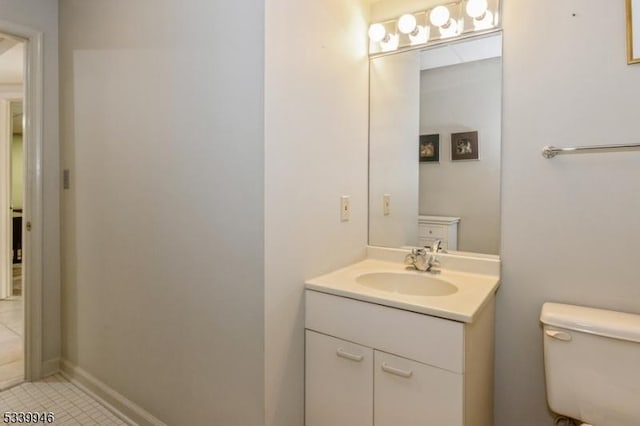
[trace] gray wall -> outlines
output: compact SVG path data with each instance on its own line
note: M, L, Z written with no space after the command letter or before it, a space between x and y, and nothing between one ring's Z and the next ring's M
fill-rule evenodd
M640 65L626 65L624 1L606 2L591 0L559 2L553 0L529 1L505 0L503 5L504 27L504 62L502 236L503 281L498 294L497 314L496 395L496 426L534 426L553 425L547 412L539 313L543 301L554 301L640 313L640 286L638 282L638 254L640 250L640 177L640 152L564 156L550 160L542 159L541 150L546 143L561 146L639 142L638 112L640 108Z
M63 195L63 357L169 424L259 425L264 421L264 190L264 43L264 1L229 2L154 0L61 0L60 5L63 166L71 170L72 188Z
M419 163L419 212L423 215L457 216L461 218L458 228L458 250L483 253L499 254L500 234L500 169L501 115L501 58L495 58L421 71L420 87L420 134L440 134L440 163ZM451 161L451 133L478 131L479 160Z

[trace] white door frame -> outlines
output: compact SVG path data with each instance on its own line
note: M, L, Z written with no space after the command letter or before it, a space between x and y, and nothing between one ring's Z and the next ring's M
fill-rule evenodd
M43 318L42 314L43 298L43 275L43 132L43 33L39 31L8 21L0 20L0 32L22 39L25 43L25 56L24 103L25 125L23 134L24 148L24 159L23 238L23 278L25 322L24 329L25 357L25 380L32 381L42 377L42 340Z

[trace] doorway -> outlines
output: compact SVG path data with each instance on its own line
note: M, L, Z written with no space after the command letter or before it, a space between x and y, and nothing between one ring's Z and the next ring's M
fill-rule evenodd
M24 290L25 284L24 273L26 261L23 246L24 237L25 197L24 125L25 61L25 41L0 33L0 158L3 162L0 166L0 193L2 197L0 220L0 239L0 390L24 381L25 375L25 339Z

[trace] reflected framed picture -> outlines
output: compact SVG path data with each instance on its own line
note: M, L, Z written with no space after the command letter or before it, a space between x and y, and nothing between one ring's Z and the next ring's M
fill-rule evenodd
M477 130L472 132L452 133L451 136L451 155L452 161L463 160L478 160L478 134Z
M419 140L419 162L439 162L439 134L431 134L429 135L420 135Z

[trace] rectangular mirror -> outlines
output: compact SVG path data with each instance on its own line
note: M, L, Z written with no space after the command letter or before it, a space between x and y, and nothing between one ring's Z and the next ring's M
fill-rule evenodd
M640 0L626 0L627 20L627 42L628 62L629 64L636 63L640 63Z
M374 246L405 247L430 245L435 239L441 239L446 250L492 254L499 254L500 230L500 188L502 81L502 41L501 32L487 36L463 40L422 50L412 50L372 58L370 62L370 147L369 170L369 244Z

